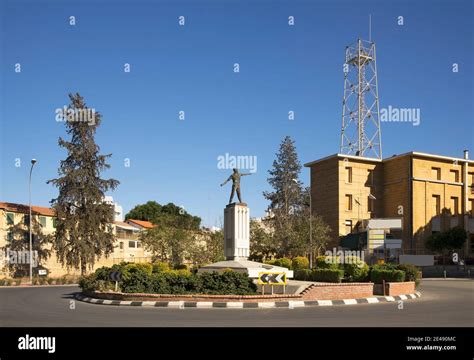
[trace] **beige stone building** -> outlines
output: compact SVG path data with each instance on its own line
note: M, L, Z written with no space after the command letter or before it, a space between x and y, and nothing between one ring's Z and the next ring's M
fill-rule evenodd
M127 220L127 222L116 221L113 225L113 229L116 239L116 243L113 253L106 257L101 258L95 265L94 269L104 266L110 266L121 261L136 262L151 262L151 253L145 250L138 238L140 232L153 227L149 221ZM14 225L21 223L28 229L29 206L25 205L5 202L0 202L0 248L8 248L8 243L13 240L10 229ZM44 235L54 234L55 229L55 218L53 210L46 207L32 206L32 214L41 226ZM64 275L79 275L81 271L72 269L68 270L59 263L54 252L51 255L45 263L39 264L48 270L48 276L53 277L60 277ZM6 267L8 259L5 255L0 258L0 276L8 276L8 270ZM24 240L28 242L29 238Z
M455 226L462 226L469 234L464 251L467 256L474 251L474 220L473 216L474 196L474 161L469 159L466 150L463 158L457 158L414 152L397 155L382 160L378 159L337 154L305 164L310 169L312 206L313 213L320 214L332 229L332 239L329 247L338 246L340 237L361 230L368 219L383 218L401 218L402 229L395 231L394 237L402 239L402 252L406 254L429 254L424 245L426 238L434 232L443 231Z

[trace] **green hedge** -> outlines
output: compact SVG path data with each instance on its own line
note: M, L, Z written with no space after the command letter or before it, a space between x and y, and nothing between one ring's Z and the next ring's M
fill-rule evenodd
M314 269L311 274L311 281L320 282L325 282L340 283L344 275L344 271L339 269Z
M316 259L315 263L317 269L333 269L335 270L340 269L339 258L340 257L335 257L331 256L327 257L328 256L318 256Z
M373 267L370 272L370 280L374 283L378 284L382 284L384 279L385 282L401 282L405 281L405 272L401 270L393 269L389 269L377 268Z
M368 281L369 273L370 268L364 261L359 258L354 256L344 258L343 270L344 268L344 280L348 282L363 282Z
M405 280L403 281L413 281L415 282L415 286L418 286L420 282L420 272L418 268L414 265L410 264L400 264L396 266L396 270L401 270L405 272Z
M309 269L309 261L307 257L298 256L298 257L293 258L292 263L292 268L295 272L299 270L308 269Z
M292 260L289 258L284 257L282 258L276 259L273 263L273 265L283 267L290 269L292 268Z
M158 265L156 273L152 271L153 267L149 264L120 264L111 268L105 267L99 268L93 274L81 277L79 284L83 291L91 291L98 290L102 291L113 290L116 283L109 280L109 274L113 271L118 271L122 272L122 281L119 282L120 291L127 293L150 293L173 294L230 294L241 295L256 294L257 287L247 274L234 272L230 270L222 273L213 272L213 273L194 274L185 269L164 271L162 267Z
M307 281L311 281L311 277L312 271L309 269L302 269L294 271L294 279L297 280Z

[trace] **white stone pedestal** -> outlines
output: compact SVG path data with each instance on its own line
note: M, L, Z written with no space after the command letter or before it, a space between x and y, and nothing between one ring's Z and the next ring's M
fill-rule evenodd
M198 273L211 272L222 272L230 269L237 272L246 273L251 278L257 278L261 272L285 272L287 278L293 278L293 271L286 268L250 261L247 260L249 256L250 234L250 216L249 209L245 203L233 203L226 206L224 210L224 248L225 256L227 260L207 265L198 269Z
M233 203L226 206L224 210L224 246L225 256L227 260L247 260L249 256L250 220L250 214L249 209L245 203Z

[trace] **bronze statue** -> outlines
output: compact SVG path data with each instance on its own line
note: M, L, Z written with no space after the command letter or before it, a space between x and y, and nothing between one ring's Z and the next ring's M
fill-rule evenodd
M221 186L221 187L231 180L232 180L232 186L231 195L229 200L229 204L231 204L234 196L234 193L237 192L237 196L240 203L242 203L240 189L240 180L241 176L245 176L252 175L249 173L239 173L237 169L235 167L233 170L233 174L229 176L229 177L226 181L219 185Z

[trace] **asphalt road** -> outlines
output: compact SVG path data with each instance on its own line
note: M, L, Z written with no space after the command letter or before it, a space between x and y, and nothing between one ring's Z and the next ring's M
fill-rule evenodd
M402 326L406 327L427 326L441 327L446 326L474 326L474 281L466 280L425 280L420 287L422 298L404 301L403 309L399 309L399 302L374 304L345 305L328 307L311 307L288 309L205 309L186 308L182 309L123 307L91 304L73 300L73 294L79 290L76 286L58 287L12 288L0 288L0 326L25 327L43 327L56 326L60 327L101 326L209 326L213 327L228 326L291 326L344 326L355 327L374 326L393 327ZM75 309L70 308L71 300L74 301Z

